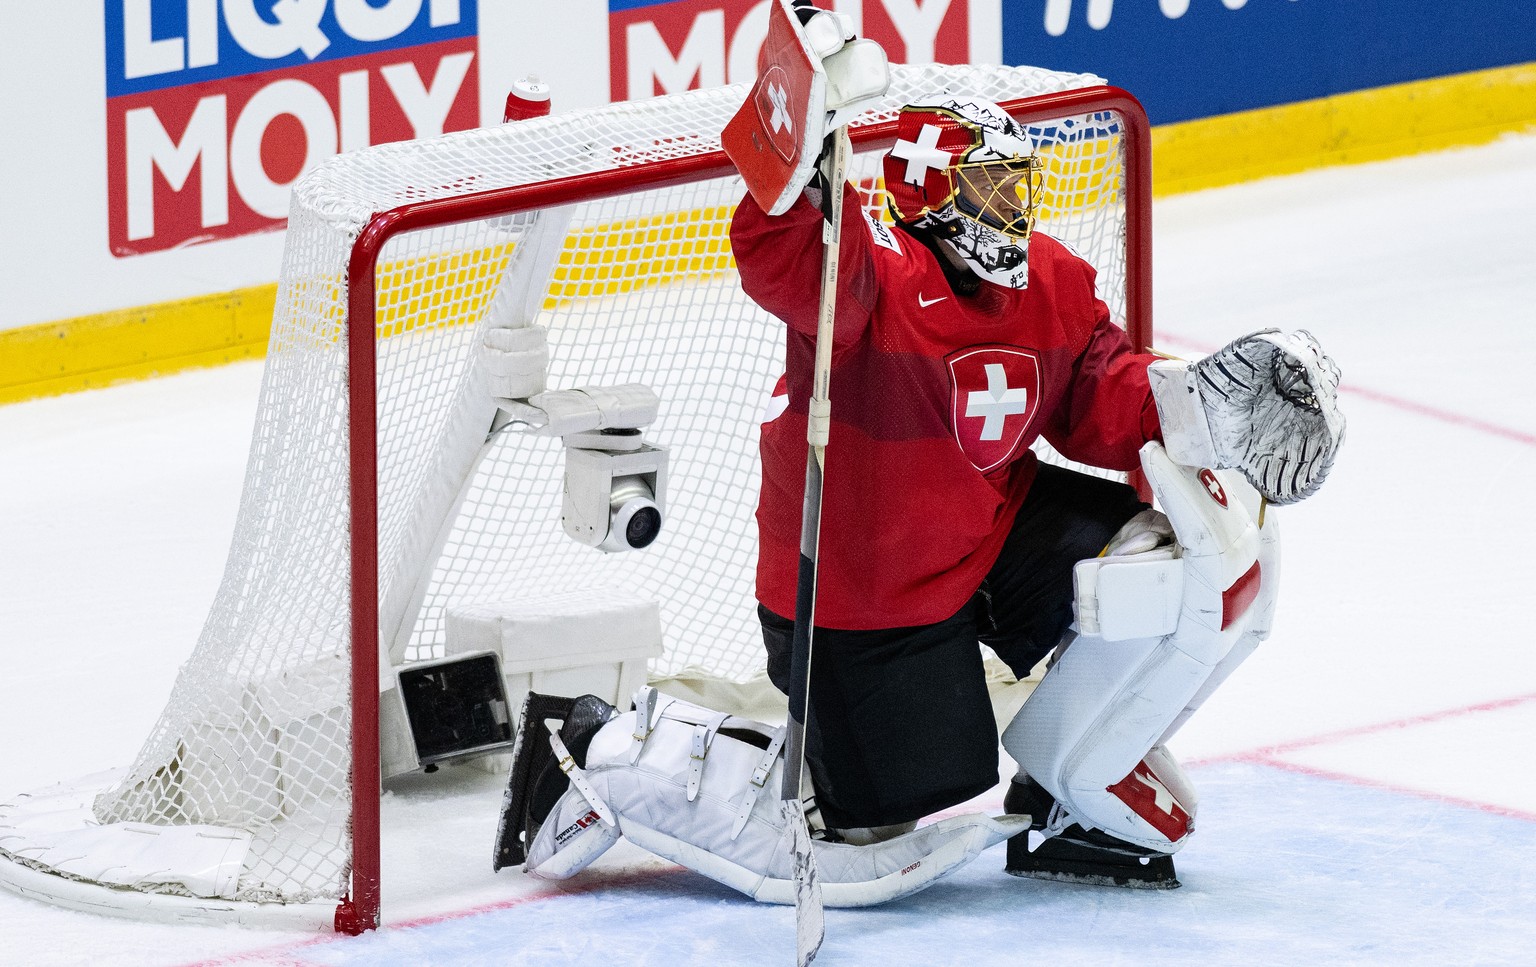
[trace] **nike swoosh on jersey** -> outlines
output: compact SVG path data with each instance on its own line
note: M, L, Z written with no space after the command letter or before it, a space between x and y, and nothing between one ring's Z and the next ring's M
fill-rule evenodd
M920 306L925 308L939 302L945 301L948 297L938 297L931 299L925 299L920 292L917 299Z

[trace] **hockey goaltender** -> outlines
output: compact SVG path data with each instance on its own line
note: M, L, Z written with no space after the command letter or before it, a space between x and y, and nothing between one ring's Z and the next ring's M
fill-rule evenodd
M864 215L852 185L830 183L815 164L795 174L777 206L749 194L736 210L730 236L745 292L785 325L787 369L762 432L757 591L770 678L789 691L825 226L842 205L831 360L831 409L815 589L814 664L805 716L806 805L826 904L875 904L921 889L1006 837L1009 874L1138 887L1177 887L1172 857L1194 831L1196 793L1164 743L1270 631L1279 575L1277 515L1266 507L1304 499L1323 483L1343 439L1336 366L1307 332L1258 331L1194 363L1136 351L1096 295L1094 270L1062 243L1035 229L1043 162L1026 132L998 107L962 92L937 92L901 109L896 143L882 162L893 226ZM522 861L531 875L563 879L582 869L620 837L764 901L792 902L795 874L777 801L787 732L643 689L624 713L594 698L529 697L497 846L496 868ZM827 74L827 108L797 119L820 144L883 90L884 54L873 59L842 18L797 0L794 9ZM1048 656L1049 668L1000 741L1018 766L999 817L959 816L918 827L919 820L985 792L998 781L998 738L977 641L987 643L1021 679ZM1029 445L1041 436L1072 461L1145 473L1162 510L1150 509L1129 486L1039 463Z

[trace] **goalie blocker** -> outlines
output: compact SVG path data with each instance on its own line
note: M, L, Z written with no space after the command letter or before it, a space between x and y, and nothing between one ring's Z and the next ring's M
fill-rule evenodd
M826 138L878 102L890 87L890 72L885 53L878 43L855 36L850 17L817 8L807 0L773 0L758 76L745 101L721 133L721 145L742 176L749 191L766 212L777 215L786 211L814 178Z

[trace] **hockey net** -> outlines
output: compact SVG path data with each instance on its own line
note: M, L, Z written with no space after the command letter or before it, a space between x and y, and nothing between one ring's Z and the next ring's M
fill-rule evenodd
M70 793L87 826L157 833L159 853L126 861L112 848L82 862L78 843L0 836L0 857L33 881L48 876L85 891L98 884L139 911L211 900L337 908L339 928L357 930L377 922L378 671L443 655L446 608L457 603L559 594L574 588L617 587L660 603L666 648L649 673L740 681L759 675L763 658L753 604L758 419L782 367L782 328L741 294L726 231L742 189L716 139L745 92L737 87L676 95L370 149L332 159L296 187L246 482L226 571L202 634L138 760L107 788ZM1048 159L1040 230L1065 241L1096 266L1101 295L1138 341L1147 343L1145 122L1132 100L1091 77L1029 68L897 67L888 106L856 125L853 179L877 215L883 210L877 158L893 141L895 107L936 90L977 95L1015 108ZM515 432L486 437L496 411L479 358L485 329L513 318L548 328L551 389L643 382L660 394L661 412L646 436L671 448L666 524L661 539L644 551L610 555L572 541L560 528L562 453L559 440ZM0 809L0 834L26 825L12 803ZM199 875L163 872L181 864Z

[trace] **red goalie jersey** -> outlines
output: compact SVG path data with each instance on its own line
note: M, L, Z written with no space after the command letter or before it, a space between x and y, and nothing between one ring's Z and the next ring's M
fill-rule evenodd
M1042 435L1068 458L1109 469L1135 469L1140 446L1160 434L1146 369L1155 356L1135 353L1096 295L1094 269L1053 239L1036 232L1028 247L1028 287L1017 290L985 283L974 297L953 293L935 257L909 234L864 216L853 188L846 187L831 389L832 423L827 452L818 560L817 625L855 630L930 624L950 617L968 601L994 563L1035 474L1036 458L1029 446ZM786 214L770 218L749 196L738 207L730 233L744 289L758 304L787 324L786 373L775 392L774 415L762 427L757 589L760 602L780 616L793 616L806 461L806 426L823 247L821 213L802 197Z

